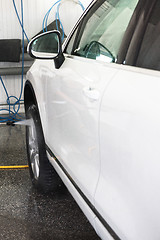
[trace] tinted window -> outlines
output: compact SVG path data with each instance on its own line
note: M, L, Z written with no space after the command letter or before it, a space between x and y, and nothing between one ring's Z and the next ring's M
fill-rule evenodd
M153 69L158 70L160 70L160 14L160 1L157 1L157 2L154 8L148 23L144 37L142 43L141 47L137 61L136 66L141 67Z
M123 36L130 20L134 10L137 4L138 0L106 0L96 9L90 11L86 17L84 18L82 26L79 26L83 29L81 31L80 29L77 43L74 47L72 53L79 56L89 58L101 60L108 62L114 62L117 57L118 51L120 47Z

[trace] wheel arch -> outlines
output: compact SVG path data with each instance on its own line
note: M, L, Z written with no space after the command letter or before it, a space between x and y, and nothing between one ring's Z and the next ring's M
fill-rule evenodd
M36 93L32 84L28 79L25 84L24 91L24 102L25 112L26 112L30 105L35 104L38 110L38 114L39 114L41 125L43 132L45 140L46 140L46 130L47 126L46 121L46 111L43 105L43 101L40 96L38 92ZM42 97L42 94L41 95Z
M31 82L27 80L25 84L24 91L24 100L25 112L31 104L35 104L38 108L38 106L34 90L31 83L29 83Z

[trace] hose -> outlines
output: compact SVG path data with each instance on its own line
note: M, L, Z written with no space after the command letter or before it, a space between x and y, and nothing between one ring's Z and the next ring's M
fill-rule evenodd
M64 39L64 30L63 25L60 19L59 13L59 9L62 2L62 0L59 0L55 2L47 12L45 15L44 20L43 18L42 29L44 33L46 31L47 33L47 23L49 15L51 11L56 4L58 4L57 7L55 17L56 22L56 26L57 30L59 30L58 25L57 19L58 20L59 20L61 28L62 28L62 42ZM83 5L80 0L78 0L78 3L81 7L84 12L85 9Z
M7 103L9 107L8 109L0 109L0 111L6 111L10 114L9 115L8 117L0 117L0 123L7 122L9 123L12 122L21 120L23 117L18 113L19 111L21 102L23 102L22 97L23 89L23 85L24 63L24 35L26 36L28 43L29 41L29 40L26 33L25 32L24 27L23 10L23 0L21 0L21 21L16 7L15 1L13 0L13 5L19 22L22 29L22 67L21 84L21 89L20 93L19 98L15 96L9 96L9 95L6 88L2 78L0 75L0 80L1 82L7 97ZM14 99L15 101L15 103L11 103L11 99ZM17 106L17 110L16 108ZM12 107L12 111L11 109Z

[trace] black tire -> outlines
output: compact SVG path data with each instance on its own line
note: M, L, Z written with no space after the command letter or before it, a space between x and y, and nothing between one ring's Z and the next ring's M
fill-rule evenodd
M28 159L29 169L32 182L33 186L37 189L45 193L51 192L57 188L61 181L58 175L49 161L47 157L45 145L45 142L43 133L39 114L37 107L33 104L27 109L26 114L26 118L28 119L32 119L31 124L32 122L31 126L26 126L26 143Z

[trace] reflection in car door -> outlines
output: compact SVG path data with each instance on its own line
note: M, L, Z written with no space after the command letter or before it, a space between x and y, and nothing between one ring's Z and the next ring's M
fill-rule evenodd
M53 151L57 157L58 157L68 173L83 192L92 204L94 203L93 199L99 175L100 168L99 149L99 111L101 99L103 94L104 86L108 84L116 72L117 70L113 68L106 68L103 63L99 63L93 60L87 59L87 61L80 57L75 56L72 58L66 56L65 62L63 64L60 69L54 72L54 77L47 80L47 100L48 124L47 144Z

